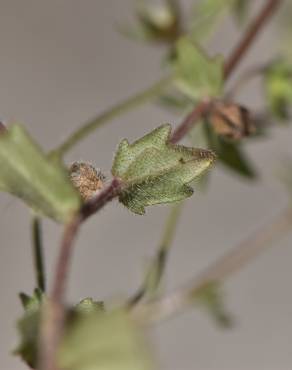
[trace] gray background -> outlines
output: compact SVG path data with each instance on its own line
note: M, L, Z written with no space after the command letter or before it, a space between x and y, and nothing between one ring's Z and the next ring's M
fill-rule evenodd
M0 0L0 113L5 120L23 122L35 138L47 149L51 148L82 122L123 98L153 83L160 75L161 50L127 41L115 31L115 24L131 18L132 0ZM228 281L225 288L227 306L236 318L235 328L230 331L219 330L204 313L197 310L190 311L159 326L152 335L155 344L157 361L163 369L238 370L288 370L292 368L291 349L292 338L291 237L284 238L274 247ZM272 130L268 138L248 144L247 149L262 174L261 182L251 185L240 178L231 177L219 168L213 170L211 187L206 195L197 194L187 202L177 234L168 267L165 287L168 291L188 280L217 257L273 218L288 203L288 197L273 175L284 154L291 152L291 129L280 127ZM115 202L85 224L78 241L70 278L69 300L73 302L87 296L103 299L123 296L134 291L140 281L145 263L155 250L168 208L163 206L150 209L145 217L134 216ZM25 206L1 193L0 201L1 221L0 225L1 241L0 282L1 301L0 330L0 366L2 370L25 369L23 365L8 352L16 345L15 318L22 312L16 293L22 291L30 292L34 284L29 237L29 214ZM67 157L69 161L79 159L89 160L106 171L110 168L114 149L122 137L133 139L164 122L179 123L180 117L168 113L153 105L145 106L113 121L75 148ZM264 32L241 67L268 60L280 38L271 25ZM48 274L50 278L59 243L61 229L51 222L46 220L44 231ZM231 23L226 23L213 40L212 50L227 53L239 37ZM253 108L260 106L261 100L260 90L256 81L245 90L239 99ZM254 1L257 8L263 1Z

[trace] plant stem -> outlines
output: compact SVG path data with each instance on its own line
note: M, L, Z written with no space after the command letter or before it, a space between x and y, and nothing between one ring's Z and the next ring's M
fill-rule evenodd
M174 77L170 76L162 79L149 88L133 96L110 108L96 117L91 120L87 122L69 136L61 145L51 152L51 155L56 156L62 156L80 141L90 134L95 130L106 123L114 118L119 116L144 103L156 97L172 82L173 78Z
M31 224L32 232L33 255L33 256L37 287L42 291L44 292L46 287L45 280L45 272L43 256L42 232L42 227L40 218L38 216L34 215L32 218L32 226Z
M49 297L48 303L43 316L41 334L40 370L57 370L56 355L57 349L62 335L65 315L65 310L64 299L70 263L73 250L73 246L82 223L93 214L98 211L106 204L117 196L122 188L122 183L115 177L108 186L104 189L95 197L85 203L78 214L74 216L69 224L65 227L55 271L53 278L53 282L52 291Z
M205 286L209 283L217 281L221 282L234 273L241 269L269 247L272 243L281 238L287 233L292 230L292 209L290 208L282 212L272 223L265 226L246 240L241 243L216 261L208 267L189 285L163 298L159 301L153 302L146 305L134 308L133 313L145 319L150 322L168 318L179 312L184 310L190 305L194 303L194 298L201 290Z
M178 220L182 210L183 202L176 204L172 206L166 223L163 235L156 254L151 263L148 270L143 283L139 290L131 297L128 303L128 306L131 307L135 305L141 301L144 297L149 296L150 299L155 296L160 286L161 281L165 270L166 262L170 248L173 242L174 237L178 222Z
M237 45L226 62L224 70L225 80L228 79L245 55L250 48L251 45L253 44L260 32L259 32L265 25L274 14L280 5L283 0L266 0L266 4L255 18L250 24L246 31L244 36Z
M71 224L66 227L57 264L53 282L53 288L50 300L49 309L49 314L44 317L42 326L41 341L41 370L57 370L56 355L58 347L62 334L65 310L63 302L67 275L72 252L72 246L81 224L89 216L100 209L108 202L117 196L121 188L121 184L117 179L113 179L112 183L89 204L86 204L80 214L74 218ZM78 130L70 136L67 140L51 154L58 155L63 155L78 142L96 128L106 122L110 119L151 98L158 95L161 91L172 79L168 78L161 81L145 92L126 101L104 113ZM281 0L269 0L265 6L247 30L243 38L238 45L225 65L225 77L228 78L238 64L249 48L262 27L275 11L278 4L280 4ZM189 289L177 292L170 296L154 304L148 305L148 313L154 314L153 307L162 318L176 312L185 306L190 300L190 294L194 294L199 284L200 288L203 280L200 276L197 282ZM208 102L201 102L175 131L171 139L173 143L179 141L188 131L191 127L194 121L198 120L206 111L209 106ZM225 264L226 259L231 261L236 260L237 252L235 256L227 257L210 268L209 271L219 271ZM258 242L251 246L247 251L252 251L256 245L255 251L259 250L262 242L258 246ZM274 228L275 236L279 234L278 228ZM289 217L289 230L291 227L291 221ZM205 278L208 282L208 270ZM145 309L145 305L136 307ZM285 231L281 229L279 224L281 234ZM247 253L246 256L250 256L253 253ZM232 263L233 266L237 264Z
M261 9L259 13L251 23L244 34L242 38L236 46L228 60L226 62L224 68L224 73L225 81L227 81L254 42L258 34L259 34L263 27L275 12L278 6L281 4L282 0L267 0L265 6ZM199 119L207 113L210 103L202 101L203 102L198 103L196 107L193 110L183 121L176 129L173 133L171 140L172 143L176 143L182 139Z

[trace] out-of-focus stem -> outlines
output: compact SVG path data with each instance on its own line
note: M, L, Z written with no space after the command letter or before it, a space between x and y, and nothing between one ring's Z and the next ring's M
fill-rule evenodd
M32 226L31 224L32 232L33 255L37 287L42 291L45 291L46 286L45 281L45 273L43 253L42 234L42 228L41 221L39 217L34 215L32 219Z
M292 230L292 209L289 208L284 211L271 223L266 225L246 240L241 243L229 252L217 260L207 268L196 278L188 285L157 301L135 307L133 313L137 316L151 322L167 318L186 309L189 305L193 304L196 294L200 292L203 287L210 283L217 281L221 282L225 281L228 277L241 269L263 252L273 243L283 237L284 235Z
M183 206L183 202L176 204L172 206L166 223L161 242L160 242L158 250L151 263L148 270L143 283L139 290L129 299L128 305L131 307L135 305L141 301L144 297L153 298L156 294L160 286L161 281L164 274L169 251L173 241L177 227L178 222Z
M156 98L172 81L174 77L170 77L164 78L159 81L149 88L133 96L110 108L96 117L89 121L84 124L74 132L59 146L51 152L51 156L62 156L78 143L98 128L105 124L116 117L118 117L152 99Z

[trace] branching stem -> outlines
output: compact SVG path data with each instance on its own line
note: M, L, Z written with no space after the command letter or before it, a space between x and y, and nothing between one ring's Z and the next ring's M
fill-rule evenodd
M62 334L65 309L63 300L65 291L66 280L74 242L81 224L86 218L103 207L108 202L117 196L121 188L121 184L117 179L113 179L112 183L90 203L85 205L80 214L74 217L72 222L66 227L54 276L52 293L49 302L49 314L45 314L42 327L43 331L41 337L41 355L40 360L41 370L57 370L57 361L56 356L58 347ZM147 308L154 314L153 307L162 318L178 311L190 301L190 294L194 294L194 289L198 289L204 280L216 277L220 279L223 273L230 270L225 268L226 260L232 266L241 265L243 259L246 263L245 255L235 264L237 252L234 256L224 258L212 267L195 282L191 289L181 290ZM91 121L68 138L53 154L62 155L80 140L106 121L151 98L158 95L169 82L169 78L159 83L142 94L128 100ZM252 23L231 55L230 59L225 63L225 79L229 77L252 44L262 27L274 13L281 0L269 0ZM171 139L173 143L178 142L190 129L194 121L198 120L206 111L209 106L209 102L201 102L175 131ZM273 239L268 233L269 238L256 243L247 249L249 256L254 254L250 253L253 249L257 250L262 248L263 243ZM279 234L279 228L283 234L281 223L274 230L275 236ZM291 226L291 221L289 216L289 229ZM212 273L218 271L219 275ZM137 308L145 306L137 306Z
M259 33L263 27L275 12L280 4L281 4L282 0L268 0L263 8L251 23L244 34L242 38L231 54L230 58L226 62L224 68L224 73L225 81L227 81L254 42ZM171 140L174 143L176 143L182 139L192 127L194 123L199 121L199 119L207 113L209 107L209 103L204 101L199 103L187 117L183 121L176 129L173 133Z

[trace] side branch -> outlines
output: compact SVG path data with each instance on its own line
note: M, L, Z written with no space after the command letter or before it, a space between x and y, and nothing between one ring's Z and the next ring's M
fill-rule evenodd
M184 288L180 289L160 300L143 306L138 306L132 310L134 314L145 319L150 322L168 318L179 312L186 309L189 305L193 304L195 296L205 286L209 283L217 281L222 282L231 275L241 269L269 247L274 242L282 237L287 233L292 230L292 209L288 208L279 215L272 223L265 226L253 235L226 254L217 260L207 268L190 284Z
M231 54L225 65L224 71L225 79L228 79L248 51L258 35L259 35L260 31L274 14L280 5L283 0L270 0L265 2L266 4L255 19L251 23L247 29L245 35Z
M239 63L243 58L252 45L258 35L264 26L271 17L275 12L280 4L282 0L269 0L253 21L251 23L247 30L227 61L226 62L224 68L224 73L225 81L227 81ZM193 110L183 121L172 134L171 142L176 143L182 139L188 132L192 127L194 123L199 121L207 112L209 107L209 104L205 102L200 102Z
M53 156L62 156L65 154L74 146L80 141L86 137L99 127L105 124L109 121L131 110L132 108L137 107L150 100L156 98L172 81L174 77L170 76L162 79L156 83L152 86L138 94L135 95L110 108L96 117L89 121L84 124L69 136L63 143L50 153Z

